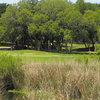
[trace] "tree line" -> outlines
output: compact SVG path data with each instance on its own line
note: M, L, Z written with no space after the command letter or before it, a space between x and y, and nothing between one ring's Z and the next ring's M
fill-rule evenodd
M54 49L58 51L58 52L62 49L62 45L65 45L66 49L66 53L70 53L72 50L72 44L75 43L82 43L84 44L86 48L90 49L90 48L92 44L92 49L94 52L95 48L95 44L100 42L100 4L97 4L87 3L83 0L77 0L77 2L73 4L72 2L65 0L40 0L42 1L34 0L21 0L19 3L11 5L2 5L4 9L1 10L2 7L0 7L0 11L4 11L0 13L0 41L10 42L15 44L15 48L17 49L21 49L30 48L37 50L50 50ZM68 44L70 44L70 47L68 47Z

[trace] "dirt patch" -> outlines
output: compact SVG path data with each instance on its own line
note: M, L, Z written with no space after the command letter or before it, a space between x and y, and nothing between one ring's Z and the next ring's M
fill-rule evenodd
M12 47L0 47L0 49L10 48Z
M0 50L12 50L12 48L10 47L0 47Z

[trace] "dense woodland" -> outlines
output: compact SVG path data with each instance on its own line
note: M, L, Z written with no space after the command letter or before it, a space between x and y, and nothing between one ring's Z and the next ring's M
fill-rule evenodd
M17 49L24 49L29 48L37 50L52 50L54 49L59 52L62 48L63 44L66 48L66 53L70 53L72 49L72 45L73 43L77 43L84 44L86 48L90 49L90 46L92 46L92 50L95 50L95 44L100 42L100 4L96 4L88 3L83 0L78 0L74 5L72 2L65 0L40 0L42 1L34 0L21 0L19 3L11 5L4 4L0 4L0 42L14 43L14 48ZM70 47L68 47L68 44L70 44Z

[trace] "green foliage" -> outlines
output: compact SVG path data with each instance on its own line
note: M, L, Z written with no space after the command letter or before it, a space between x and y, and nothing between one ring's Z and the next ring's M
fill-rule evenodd
M14 68L16 71L16 68L20 66L21 63L18 61L20 61L20 59L7 54L8 53L2 53L4 54L0 54L0 65L1 63L0 68L0 72L1 70L2 74L4 73L7 74L5 73L13 74L14 72ZM6 62L6 63L5 64L5 62ZM18 62L19 62L19 63L18 63Z
M13 42L15 40L18 33L18 28L21 28L19 27L14 26L17 24L17 17L16 13L17 9L16 6L11 6L13 5L9 6L8 7L6 11L2 16L0 20L2 27L2 31L1 29L0 34L2 34L1 38L6 41L10 41Z
M35 7L33 6L39 1L37 0L20 0L18 4L18 7L21 9L26 9L31 10Z
M1 18L0 19L0 39L1 41L12 42L16 44L15 49L21 49L30 48L38 50L48 50L54 49L58 51L58 52L61 51L62 47L61 47L64 41L65 40L71 42L71 46L69 47L73 48L72 47L73 42L79 43L83 43L87 49L88 48L90 51L90 46L92 43L92 47L94 51L95 49L95 43L98 42L99 42L99 38L100 16L100 10L99 5L88 3L87 3L83 0L78 0L75 5L71 3L66 0L40 0L42 1L34 0L21 0L18 4L14 5L9 5L7 8L5 13L3 13ZM67 44L66 42L64 45Z
M72 32L73 31L66 29L64 32L64 39L66 40L70 40L72 37L71 38Z
M66 8L68 3L66 1L62 0L45 0L45 1L38 3L35 7L36 12L39 12L45 14L50 18L48 19L56 20L57 14L61 11L62 11Z
M21 10L17 12L17 18L18 16L17 22L18 20L19 24L23 24L21 25L25 24L26 25L32 21L32 16L33 16L31 12L29 11L27 10L29 9L21 9Z
M0 18L1 16L4 12L5 12L8 5L4 3L1 3L0 6Z
M98 28L98 40L100 43L100 28Z
M97 5L96 4L88 3L87 3L83 0L77 0L76 5L77 9L83 14L84 14L86 10L90 10L95 11L97 9Z
M100 45L98 44L95 45L97 53L100 54Z
M2 93L5 94L7 94L9 90L17 89L21 89L22 87L23 82L22 82L24 78L24 75L21 68L22 65L21 58L17 57L19 56L15 57L14 56L7 54L9 53L3 53L1 54L0 52L0 81L1 79L0 83L1 81L0 85L1 89L0 87Z

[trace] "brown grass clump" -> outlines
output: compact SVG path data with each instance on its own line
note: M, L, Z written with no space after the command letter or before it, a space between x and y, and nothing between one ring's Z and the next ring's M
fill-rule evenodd
M24 85L25 85L26 92L27 92L25 97L26 99L27 100L77 100L75 99L84 100L99 100L100 98L100 66L99 68L100 62L98 61L88 61L88 63L85 63L77 61L71 61L65 62L54 62L53 63L49 62L33 62L29 64L24 65L23 67L23 71L25 75Z

